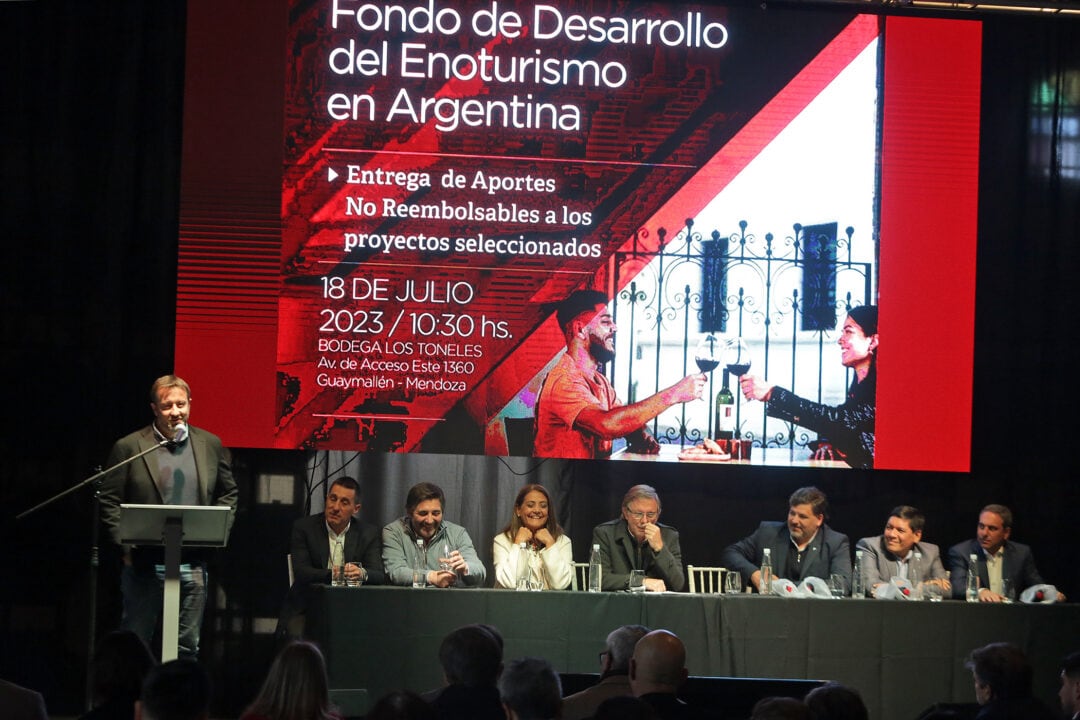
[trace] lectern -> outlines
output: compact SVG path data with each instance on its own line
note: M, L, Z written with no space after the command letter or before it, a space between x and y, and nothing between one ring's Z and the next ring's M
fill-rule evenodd
M126 545L163 545L165 554L165 575L163 596L162 633L162 662L176 659L178 654L180 591L180 556L182 547L221 547L226 545L229 529L230 507L224 506L151 505L121 504L119 525L120 541Z

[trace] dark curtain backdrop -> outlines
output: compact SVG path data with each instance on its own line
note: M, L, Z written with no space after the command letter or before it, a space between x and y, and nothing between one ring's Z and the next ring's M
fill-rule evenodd
M3 562L0 566L0 675L44 691L52 713L75 713L81 702L87 633L91 512L86 490L17 522L15 515L91 474L115 438L148 421L147 388L155 376L172 370L185 11L183 2L131 0L0 2L0 234L6 254L1 285L6 420L0 441L5 467L2 489ZM750 531L760 519L782 518L788 493L799 485L818 484L832 499L834 525L854 538L879 532L888 508L900 502L918 504L930 517L925 539L947 545L973 535L977 509L986 502L1005 502L1016 512L1015 538L1033 545L1044 576L1080 600L1073 548L1078 490L1073 408L1080 402L1075 380L1080 272L1080 182L1077 167L1062 166L1080 111L1080 24L1067 18L986 17L985 32L972 473L833 472L794 469L732 473L719 482L710 468L639 466L617 463L563 463L429 456L364 458L356 467L371 497L369 520L385 523L399 511L405 484L430 478L462 494L447 507L450 518L466 521L485 557L490 559L490 537L509 517L508 498L523 481L538 477L557 490L559 510L582 560L592 525L615 514L622 491L637 481L655 484L663 495L665 520L681 528L686 562L713 564L722 547ZM287 545L288 524L303 506L260 512L253 506L260 472L293 472L306 479L308 459L279 451L241 451L236 456L243 505L230 550L214 570L229 599L224 618L250 631L253 617L273 614L284 572L279 551ZM228 647L229 631L221 631L225 648L206 653L220 677L258 676L265 664ZM99 629L111 628L118 613L110 557L104 557L99 590ZM926 373L951 360L936 353L933 321L925 329ZM251 678L217 701L229 712L250 698ZM948 442L926 417L924 453Z

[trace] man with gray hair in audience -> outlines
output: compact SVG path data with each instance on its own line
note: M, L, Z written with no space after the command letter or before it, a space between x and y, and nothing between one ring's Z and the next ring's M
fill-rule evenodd
M633 695L629 681L629 665L636 643L650 630L642 625L623 625L608 634L604 649L600 654L600 680L596 685L563 698L563 720L584 720L594 716L600 704L609 697L628 696Z

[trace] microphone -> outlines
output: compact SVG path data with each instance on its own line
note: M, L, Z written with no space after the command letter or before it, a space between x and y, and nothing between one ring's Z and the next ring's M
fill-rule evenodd
M182 422L176 425L174 429L174 435L172 439L167 441L167 446L171 449L175 448L186 440L188 436L188 426Z

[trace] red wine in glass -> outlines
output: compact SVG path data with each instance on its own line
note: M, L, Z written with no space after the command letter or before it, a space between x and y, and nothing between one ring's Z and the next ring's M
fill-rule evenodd
M730 363L726 365L727 370L733 375L740 377L748 372L751 366L750 361L742 363Z
M751 366L751 359L747 343L742 337L733 337L724 341L724 351L725 365L730 374L735 376L740 377L748 372Z
M700 340L695 351L694 359L701 372L706 374L717 368L720 364L721 360L721 353L724 347L723 342L719 340L715 335L708 334Z
M695 358L695 361L699 369L702 373L708 373L717 368L720 364L718 360L712 359Z

